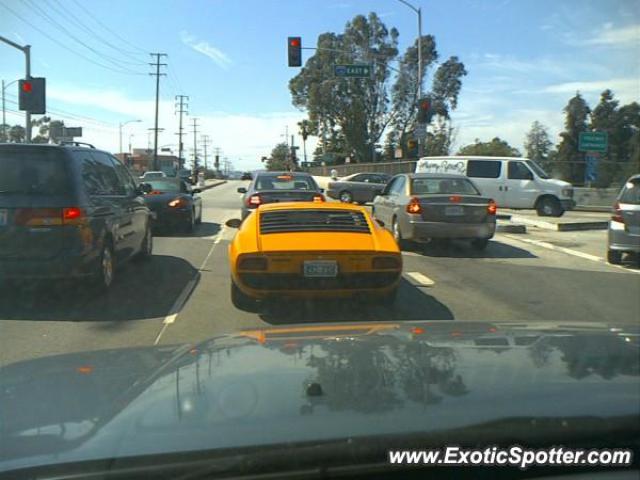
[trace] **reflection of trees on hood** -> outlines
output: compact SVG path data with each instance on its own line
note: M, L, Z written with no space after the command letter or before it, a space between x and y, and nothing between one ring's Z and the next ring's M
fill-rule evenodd
M544 341L540 341L535 343L529 348L529 352L532 362L536 368L541 368L548 364L551 353L554 351L554 347L548 342Z
M638 349L625 343L622 338L615 336L604 337L600 335L581 335L569 337L550 337L548 340L551 345L562 352L562 360L566 362L569 375L574 378L579 379L585 378L592 374L596 374L607 380L620 375L629 375L636 376L640 375L638 368Z
M310 355L307 365L317 370L309 380L320 384L325 392L321 402L335 410L352 409L364 412L372 412L388 410L403 403L403 396L415 402L427 404L440 403L444 396L457 396L469 393L460 374L455 374L456 364L455 351L451 348L434 348L416 343L404 343L387 337L383 339L368 338L364 341L344 341L321 344L319 350L313 350L320 355ZM375 340L379 340L378 345L374 344Z

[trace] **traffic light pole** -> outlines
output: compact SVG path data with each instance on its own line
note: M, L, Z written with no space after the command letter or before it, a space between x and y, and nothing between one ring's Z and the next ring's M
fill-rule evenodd
M30 45L21 46L4 37L0 36L0 41L1 41L21 51L25 54L25 80L30 80L31 76ZM25 139L25 143L30 142L32 137L31 132L32 132L31 123L31 113L27 111L25 113L25 130L26 134Z

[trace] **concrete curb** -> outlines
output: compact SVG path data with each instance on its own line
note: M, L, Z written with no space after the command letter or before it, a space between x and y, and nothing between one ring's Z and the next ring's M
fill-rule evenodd
M526 225L518 224L512 224L497 224L496 228L496 232L501 233L527 234L527 230Z
M195 188L200 188L202 191L210 189L226 183L228 182L226 180L222 180L212 184L203 186L204 187L197 187Z
M540 220L536 220L516 215L511 215L511 221L547 230L558 231L573 231L596 230L607 230L609 222L607 221L594 221L572 222L560 222L556 223Z

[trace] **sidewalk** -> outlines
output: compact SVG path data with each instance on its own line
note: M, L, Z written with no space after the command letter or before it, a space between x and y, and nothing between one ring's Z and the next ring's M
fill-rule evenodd
M199 188L204 191L226 183L227 183L227 180L223 180L209 179L210 180L205 180L205 185L201 187L196 187L194 188Z
M512 223L536 227L540 229L547 230L564 232L568 231L591 230L607 230L611 214L606 212L567 211L562 217L540 217L534 210L520 210L498 209L499 218L503 219L507 219Z

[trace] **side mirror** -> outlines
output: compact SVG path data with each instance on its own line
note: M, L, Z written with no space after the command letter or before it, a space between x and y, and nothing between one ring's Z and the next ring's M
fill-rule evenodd
M242 194L246 194L247 193L247 189L244 187L239 187L238 189L237 187L237 192Z
M383 221L378 219L376 219L376 221L380 227L385 227L385 225Z
M153 189L151 185L147 183L142 183L139 185L139 189L141 193L146 194L150 193Z
M191 192L193 194L197 194L202 193L202 190L197 188L196 189L192 189Z
M241 226L242 222L242 220L238 219L230 219L224 224L228 227L233 228L238 228Z
M323 188L319 188L319 192L321 193L325 193L325 189Z

